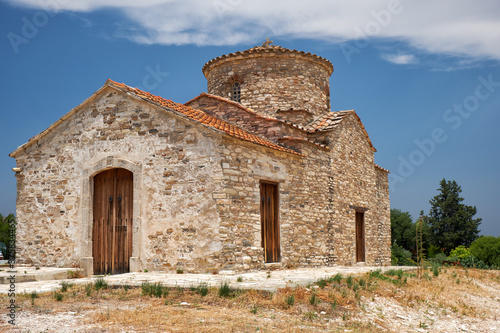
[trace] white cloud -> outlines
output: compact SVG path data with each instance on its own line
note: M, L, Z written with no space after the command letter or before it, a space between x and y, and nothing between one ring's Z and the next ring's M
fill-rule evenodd
M368 0L348 1L326 0L208 0L17 0L8 0L14 5L22 5L32 8L48 8L59 11L89 12L103 8L114 8L123 12L138 29L129 33L127 38L144 43L214 45L229 45L241 43L255 43L266 37L307 38L334 41L344 41L380 39L404 42L419 51L467 58L500 60L500 21L498 17L500 2L496 0L471 1L467 0L418 1L406 0ZM392 59L394 63L415 60L401 55Z
M418 60L414 55L410 54L382 54L382 58L387 61L396 64L401 65L405 65L414 64L418 63Z

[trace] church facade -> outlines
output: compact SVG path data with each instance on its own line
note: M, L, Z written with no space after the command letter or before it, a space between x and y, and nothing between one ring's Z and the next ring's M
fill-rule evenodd
M197 272L212 272L222 270L248 270L365 264L370 265L390 265L390 213L387 171L374 163L375 149L355 110L331 112L329 80L334 68L329 61L316 55L265 43L261 46L211 59L202 69L208 83L208 90L183 105L109 79L99 90L48 128L9 155L16 159L18 244L17 258L19 263L47 266L81 267L88 275L145 270Z

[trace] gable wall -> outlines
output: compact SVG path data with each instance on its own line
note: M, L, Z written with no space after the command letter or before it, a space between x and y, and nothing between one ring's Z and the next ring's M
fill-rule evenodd
M365 221L366 263L372 265L390 265L390 225L387 173L375 170L374 154L363 132L359 122L354 115L349 115L343 121L331 134L330 138L331 146L332 168L334 176L335 242L337 244L336 255L340 264L351 265L356 263L355 218L356 210L364 211Z
M140 258L142 266L152 269L167 269L176 265L179 260L203 261L207 253L217 252L220 247L217 227L220 220L212 195L221 189L221 169L217 148L221 135L206 129L201 131L190 122L175 116L165 114L150 104L134 100L109 88L96 100L85 106L69 119L18 156L17 164L25 169L18 178L19 192L17 207L19 258L20 262L54 266L65 266L78 265L80 257L92 257L91 245L82 241L92 233L91 212L88 225L83 224L86 212L91 205L91 193L84 193L85 181L88 186L87 191L92 191L91 178L87 170L101 164L106 167L105 161L111 157L138 165L142 175L133 175L142 180L137 189L141 194L141 200L133 206L142 212L133 226L141 229L137 231L138 239L134 240L134 255Z

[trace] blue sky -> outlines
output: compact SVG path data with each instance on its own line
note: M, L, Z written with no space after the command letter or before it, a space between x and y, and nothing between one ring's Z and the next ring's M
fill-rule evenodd
M335 69L330 81L332 110L355 109L361 118L376 148L375 162L391 171L391 207L410 212L415 219L421 210L428 214L429 200L436 194L440 179L457 180L466 203L478 207L477 217L482 217L481 234L500 236L500 222L496 209L499 200L500 116L500 3L493 1L392 1L263 1L227 0L201 1L145 0L140 2L129 0L22 0L12 1L0 0L0 72L1 110L3 129L0 134L0 214L15 212L16 183L12 168L15 164L9 153L54 122L101 87L108 78L147 90L154 94L183 103L206 90L206 81L201 71L202 66L214 57L260 45L268 36L276 45L317 54L333 62Z

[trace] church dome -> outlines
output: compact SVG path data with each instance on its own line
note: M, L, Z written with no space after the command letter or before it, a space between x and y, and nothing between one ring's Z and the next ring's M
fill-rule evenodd
M231 99L264 115L276 117L286 117L284 113L305 112L317 116L330 111L330 98L329 79L333 71L333 66L331 62L319 56L301 51L288 49L280 46L272 45L267 40L262 46L258 46L242 51L220 56L211 60L204 65L203 72L207 80L208 93Z

